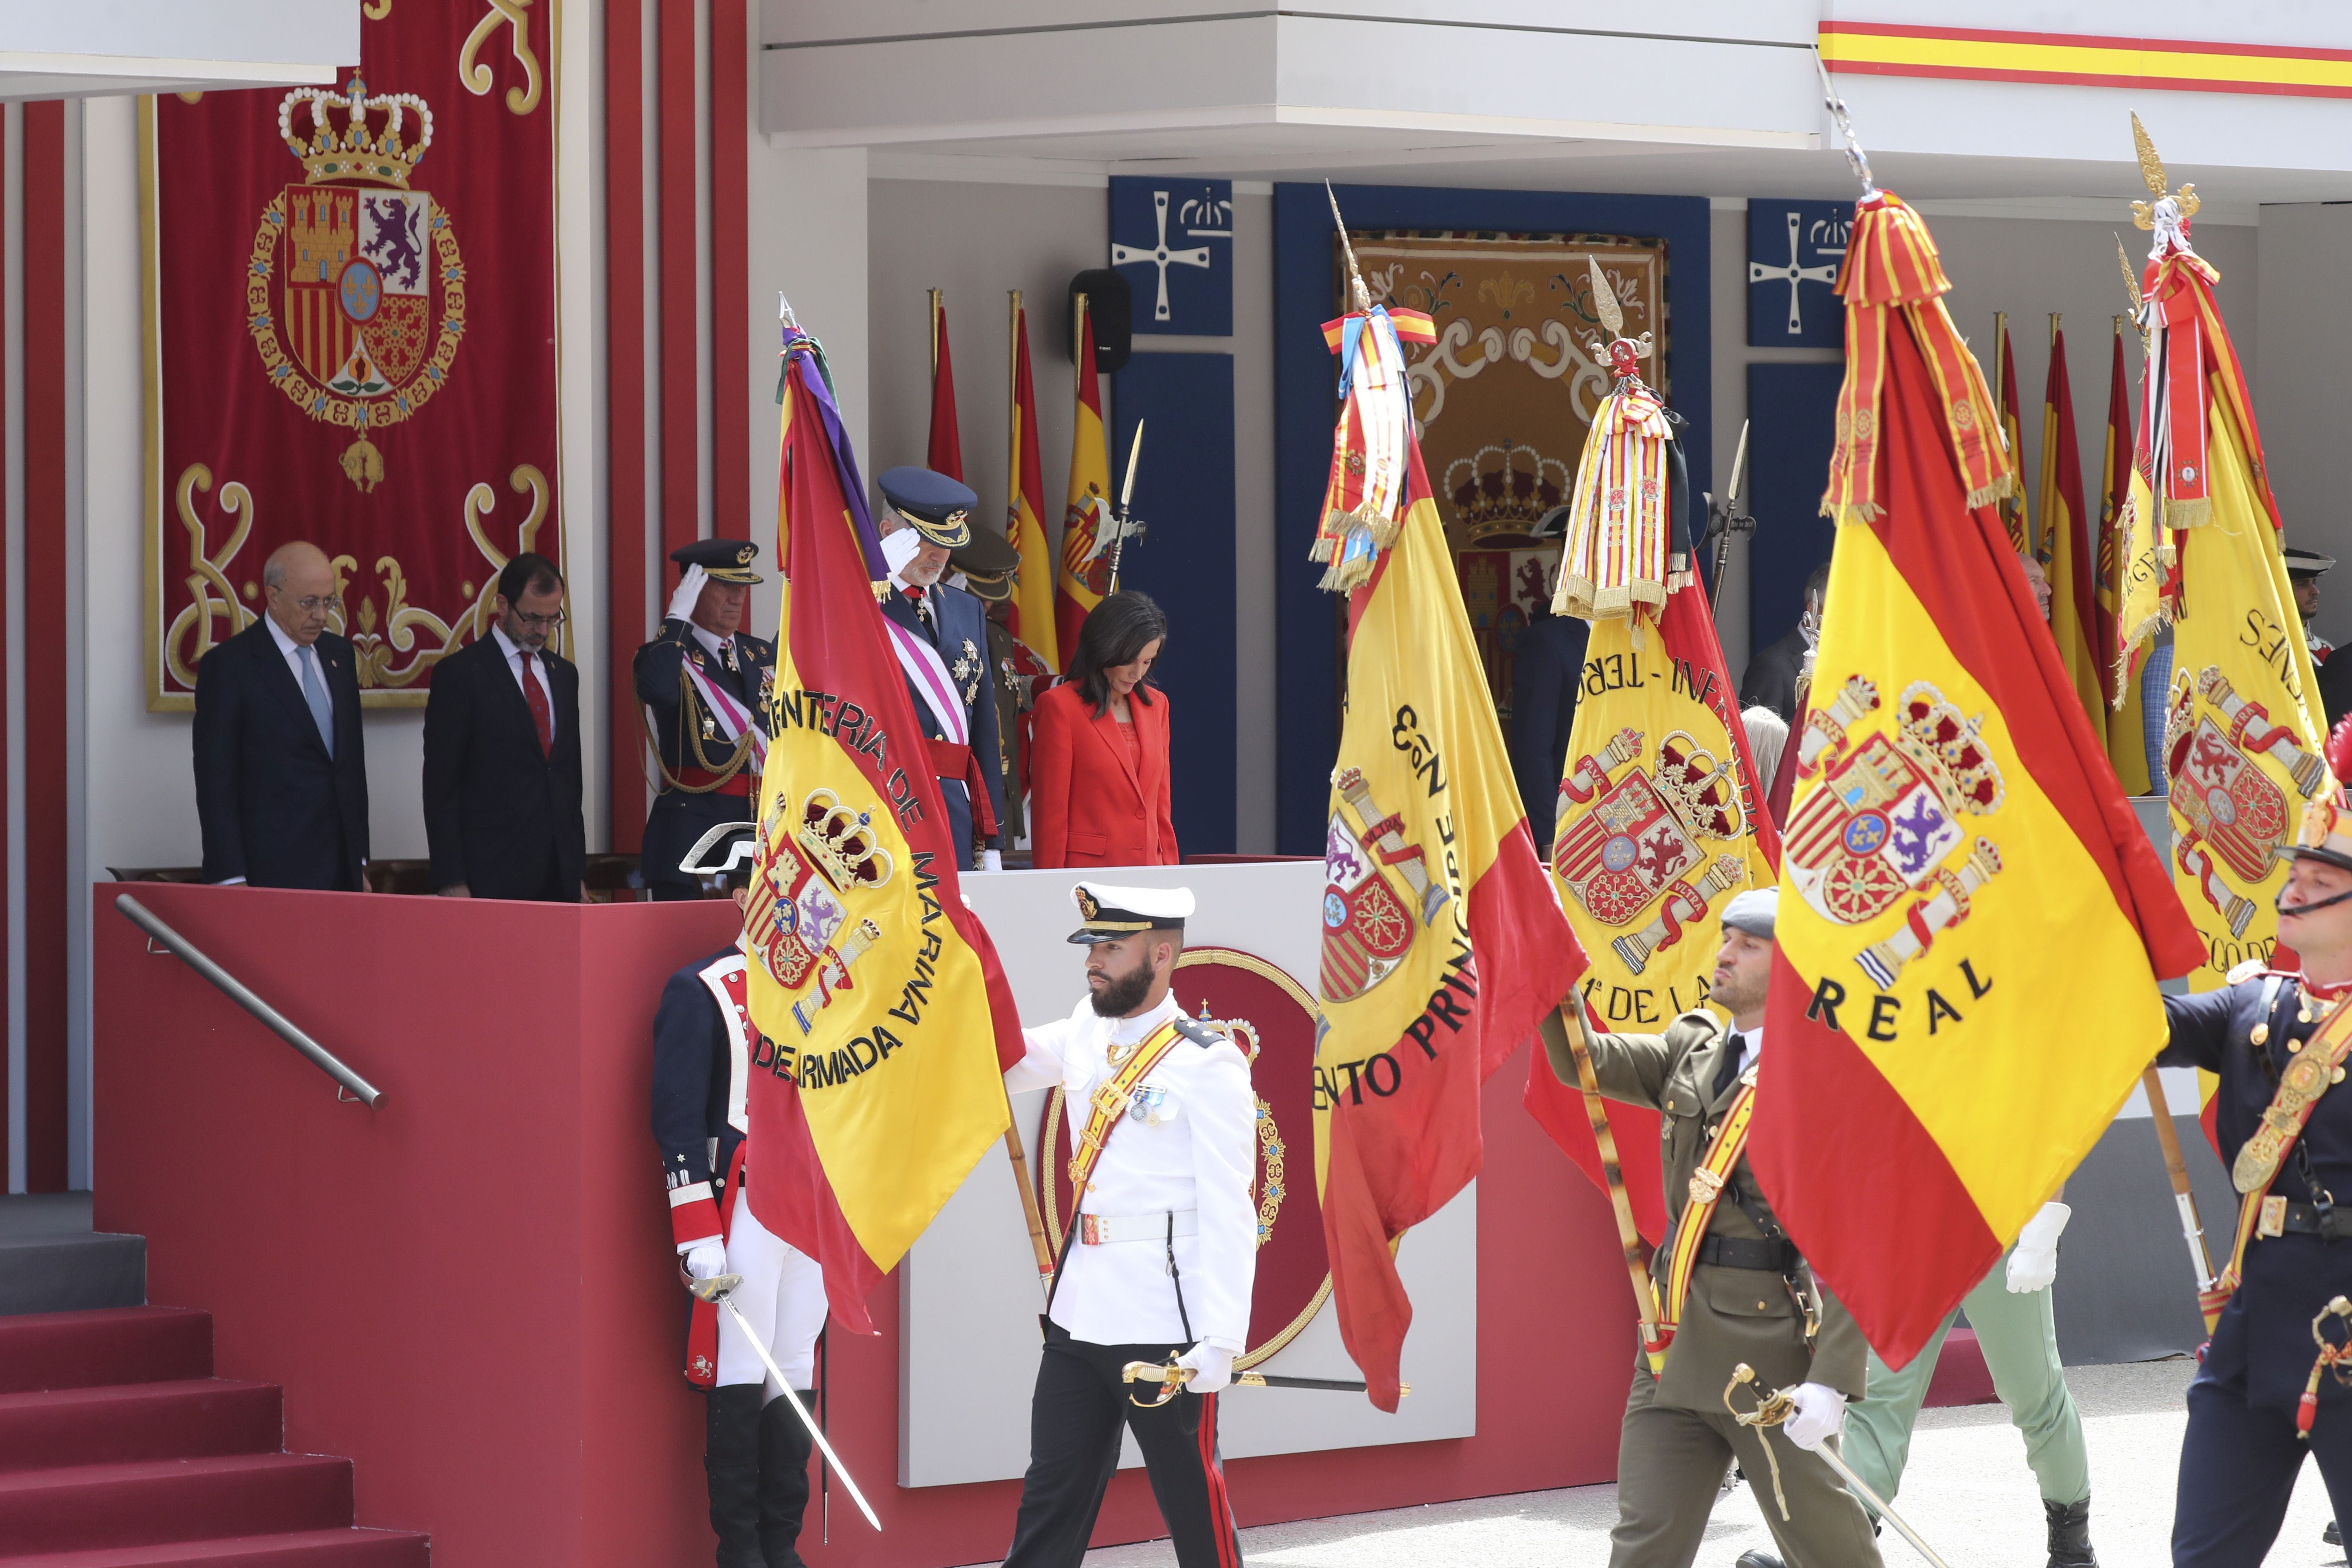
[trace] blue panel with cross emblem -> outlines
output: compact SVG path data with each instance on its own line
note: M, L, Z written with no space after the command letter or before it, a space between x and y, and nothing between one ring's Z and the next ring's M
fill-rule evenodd
M1232 182L1114 175L1109 181L1110 262L1129 282L1132 291L1132 330L1135 334L1225 337L1232 335Z
M1748 302L1749 346L1841 347L1843 341L1843 311L1833 291L1852 227L1853 205L1847 202L1751 199L1748 205Z

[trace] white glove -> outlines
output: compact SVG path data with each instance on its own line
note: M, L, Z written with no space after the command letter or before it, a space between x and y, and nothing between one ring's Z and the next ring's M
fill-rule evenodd
M698 1280L711 1279L727 1272L724 1244L716 1238L708 1238L694 1243L684 1251L685 1264L689 1276Z
M1232 1378L1234 1353L1204 1340L1196 1344L1179 1359L1178 1365L1194 1369L1194 1375L1186 1385L1193 1394L1213 1394L1227 1387Z
M709 581L709 574L701 565L688 566L677 588L671 597L666 612L666 618L690 622L704 587Z
M880 542L881 552L887 570L894 577L911 561L923 543L922 536L909 526L883 537Z
M984 848L982 852L982 869L985 871L1002 871L1003 868L1001 850L992 848Z
M2071 1215L2070 1205L2054 1202L2046 1204L2022 1227L2006 1265L2006 1286L2011 1292L2023 1294L2045 1289L2053 1283L2057 1268L2059 1238Z
M1843 1429L1846 1401L1843 1394L1824 1385L1807 1382L1796 1387L1791 1397L1795 1411L1783 1423L1782 1431L1800 1448L1811 1452Z

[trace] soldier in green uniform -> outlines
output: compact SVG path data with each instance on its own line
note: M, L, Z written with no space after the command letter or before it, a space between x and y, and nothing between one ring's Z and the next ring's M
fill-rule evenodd
M660 792L650 808L640 847L644 879L656 900L696 899L703 889L677 868L708 830L725 822L752 820L765 751L767 710L774 677L775 646L745 632L751 587L761 580L751 568L759 548L751 542L713 538L681 547L669 554L682 572L660 631L634 656L634 684L659 764Z
M1882 1562L1867 1514L1816 1449L1841 1430L1846 1402L1864 1394L1867 1346L1851 1316L1822 1290L1775 1218L1743 1155L1772 964L1776 889L1742 891L1727 904L1711 999L1734 1015L1728 1029L1709 1011L1682 1015L1661 1035L1596 1035L1590 1047L1601 1093L1662 1113L1662 1165L1674 1226L1652 1265L1664 1317L1674 1330L1659 1373L1640 1352L1621 1430L1618 1522L1613 1531L1610 1568L1685 1568L1694 1562L1726 1470L1737 1459L1748 1478L1782 1556L1803 1568L1873 1568ZM1751 1366L1759 1393L1795 1386L1795 1410L1777 1435L1737 1422L1724 1400L1736 1366ZM1545 1033L1554 1071L1571 1087L1579 1080L1564 1036L1552 1027ZM1741 1556L1737 1568L1781 1568L1781 1559L1758 1550Z

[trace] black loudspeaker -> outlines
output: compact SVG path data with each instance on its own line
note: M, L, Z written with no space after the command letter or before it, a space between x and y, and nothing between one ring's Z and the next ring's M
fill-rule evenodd
M1065 315L1066 330L1074 332L1069 353L1075 366L1077 355L1075 338L1076 300L1081 294L1087 295L1089 322L1093 335L1097 373L1106 374L1118 371L1128 362L1131 352L1132 295L1128 279L1114 268L1083 270L1074 276L1069 285L1070 305Z

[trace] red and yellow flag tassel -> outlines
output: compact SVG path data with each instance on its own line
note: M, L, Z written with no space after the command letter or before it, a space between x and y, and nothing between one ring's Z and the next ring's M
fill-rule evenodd
M1891 192L1874 191L1857 204L1855 225L1839 289L1847 314L1847 373L1837 401L1829 487L1821 506L1822 514L1842 523L1875 521L1885 510L1876 488L1890 315L1898 310L1908 322L1934 385L1941 417L1958 459L1969 509L1990 505L2009 494L2017 483L2010 454L2003 450L1984 375L1948 315L1941 297L1950 289L1932 238L1916 212Z
M1434 343L1436 334L1432 320L1422 312L1369 305L1323 326L1328 346L1341 356L1341 413L1335 428L1333 459L1310 559L1328 566L1318 586L1332 592L1348 592L1368 581L1378 555L1394 544L1402 526L1408 453L1413 436L1411 389L1402 342Z

